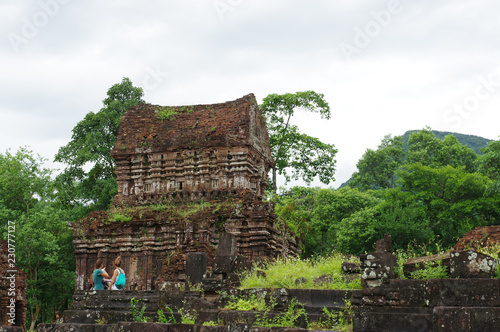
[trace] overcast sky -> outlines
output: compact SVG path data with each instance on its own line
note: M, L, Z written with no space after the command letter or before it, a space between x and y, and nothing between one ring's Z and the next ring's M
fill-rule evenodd
M356 169L356 164L367 148L376 148L385 134L400 135L408 130L429 127L436 130L451 131L498 139L500 134L500 1L490 0L396 1L362 0L157 0L153 1L105 0L0 0L0 113L1 119L0 152L26 145L51 161L58 148L70 141L72 128L90 111L98 112L109 87L128 76L136 86L144 87L146 102L162 105L208 104L233 100L252 92L260 103L267 94L312 90L324 94L332 109L332 118L328 121L306 114L298 116L295 121L304 132L336 146L338 150L335 188L347 180Z

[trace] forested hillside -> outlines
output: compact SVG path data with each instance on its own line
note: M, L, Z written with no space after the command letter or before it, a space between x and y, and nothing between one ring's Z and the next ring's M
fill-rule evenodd
M461 236L475 227L500 224L500 141L491 141L481 154L460 143L455 135L447 135L440 140L429 128L412 133L408 138L406 149L403 137L385 136L377 150L368 149L357 165L358 170L346 187L336 189L295 187L276 197L277 212L303 240L305 257L339 250L345 253L356 254L371 250L374 242L386 233L392 233L394 249L405 248L409 245L426 245L432 250L452 247Z
M481 149L485 148L491 140L482 137L457 133L440 131L428 129L426 130L430 131L437 139L444 140L446 136L451 135L457 138L459 143L468 147L472 149L477 154L482 154ZM403 144L402 146L405 152L408 150L408 142L412 134L416 133L420 130L409 130L404 133L401 137ZM340 188L350 185L348 184L354 179L351 177L350 179L340 185Z
M476 153L481 154L481 149L487 146L487 144L492 140L481 137L473 135L469 135L451 132L446 132L442 131L432 130L432 132L436 138L443 140L447 135L452 135L456 137L459 143L467 146L475 151ZM405 151L408 147L408 141L410 137L413 133L420 131L418 130L409 130L402 135L404 144Z

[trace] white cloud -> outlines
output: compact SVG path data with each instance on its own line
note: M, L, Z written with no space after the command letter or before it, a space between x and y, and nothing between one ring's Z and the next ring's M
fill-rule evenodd
M266 94L312 90L323 93L332 107L332 119L326 122L309 115L295 119L303 130L338 147L336 186L348 179L366 148L375 148L385 134L399 135L410 129L420 129L427 125L439 130L454 131L455 124L442 117L448 108L463 101L477 86L477 79L495 72L500 51L498 11L500 3L484 0L426 2L406 0L399 1L401 11L391 16L390 22L370 38L370 43L347 62L339 46L343 43L354 43L357 31L377 22L374 15L388 9L392 0L339 1L323 0L309 1L219 0L230 7L221 18L214 5L218 0L132 1L110 1L42 0L38 1L5 1L0 4L0 71L0 114L6 124L0 133L0 150L26 145L50 159L71 136L71 129L89 110L98 111L109 87L128 76L137 86L145 85L152 69L164 73L162 79L146 91L146 100L156 104L173 105L223 102L253 92L260 101ZM500 103L499 93L495 92L460 124L459 131L495 139L500 135L498 110ZM44 7L55 2L60 3L46 22L40 23L34 36L23 36L24 25L35 24L36 15L43 19ZM13 32L26 39L16 51L9 39Z

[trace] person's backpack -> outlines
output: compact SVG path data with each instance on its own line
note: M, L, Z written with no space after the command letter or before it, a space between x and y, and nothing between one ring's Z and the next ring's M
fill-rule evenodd
M119 276L118 276L116 281L115 284L116 288L121 289L123 289L125 285L126 281L126 277L124 273L120 270Z

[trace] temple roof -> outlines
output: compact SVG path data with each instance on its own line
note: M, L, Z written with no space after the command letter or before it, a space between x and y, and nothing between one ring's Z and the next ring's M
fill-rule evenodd
M253 94L250 94L236 100L223 103L208 105L171 106L162 106L147 104L139 104L129 109L122 118L115 147L112 153L115 158L120 156L133 154L146 149L152 152L171 152L186 149L201 149L215 147L251 146L264 155L268 160L272 160L268 135L264 120Z

